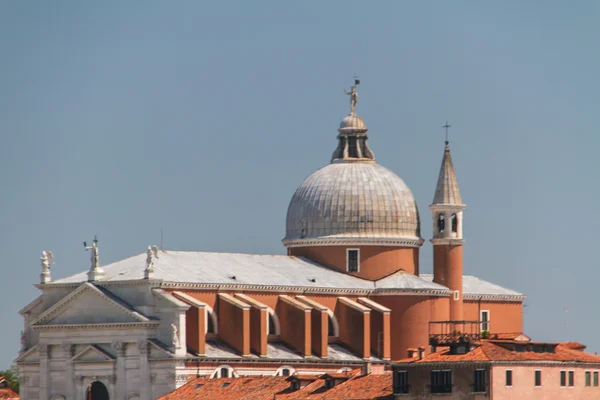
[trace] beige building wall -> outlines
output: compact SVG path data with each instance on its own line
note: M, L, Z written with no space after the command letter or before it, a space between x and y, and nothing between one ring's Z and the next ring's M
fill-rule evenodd
M594 386L593 371L600 372L600 368L597 369L578 367L522 366L493 366L491 372L492 378L492 400L520 400L525 399L534 400L591 400L600 399L600 386ZM574 371L574 386L568 387L568 373L567 375L567 387L560 387L560 371ZM506 370L512 370L512 387L506 387ZM535 370L540 370L542 383L540 387L535 387ZM589 386L585 386L585 371L590 371L591 381Z

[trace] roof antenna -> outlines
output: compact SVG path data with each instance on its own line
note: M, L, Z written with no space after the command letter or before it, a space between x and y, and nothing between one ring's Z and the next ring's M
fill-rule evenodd
M568 341L568 336L567 321L567 317L568 309L566 306L564 309L565 316L564 323L564 327L565 341Z
M161 238L160 241L160 250L163 251L164 251L163 242L163 229L161 226L160 231Z

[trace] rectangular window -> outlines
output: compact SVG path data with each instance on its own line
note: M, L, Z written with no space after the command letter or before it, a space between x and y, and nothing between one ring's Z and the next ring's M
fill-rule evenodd
M489 319L490 314L489 310L482 310L480 311L481 331L489 331L490 326Z
M535 382L535 386L537 387L541 387L542 385L542 371L540 370L535 370L535 374L534 372L535 378L534 377Z
M585 386L587 387L591 386L591 372L589 371L585 371Z
M560 371L560 385L561 387L565 387L566 385L566 371Z
M452 370L435 370L431 372L431 393L452 393Z
M506 370L506 386L512 386L513 384L512 374L512 370Z
M408 381L408 371L397 371L395 377L394 385L395 385L394 389L394 393L397 394L408 394L409 392Z
M347 249L347 271L350 272L359 272L359 249Z
M574 371L568 371L568 386L570 387L574 387Z
M594 371L593 374L593 386L596 387L598 386L598 371Z
M454 300L456 301L460 300L460 291L456 290L454 292Z
M486 392L486 371L483 369L476 369L474 372L474 379L473 392Z

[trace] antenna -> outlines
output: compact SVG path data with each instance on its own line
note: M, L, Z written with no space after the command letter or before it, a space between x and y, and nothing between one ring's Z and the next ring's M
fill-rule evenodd
M160 243L160 250L163 251L164 251L163 242L163 228L160 228L160 236L161 234Z

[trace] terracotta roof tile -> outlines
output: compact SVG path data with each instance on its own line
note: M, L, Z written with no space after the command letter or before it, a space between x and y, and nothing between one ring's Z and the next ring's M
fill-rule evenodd
M205 377L197 378L171 393L160 398L159 400L231 399L248 400L294 400L298 399L331 400L339 400L354 399L359 400L392 399L392 374L357 376L355 370L345 374L349 379L331 388L325 388L325 379L317 379L301 389L293 391L288 377L250 377L209 379Z
M429 354L420 360L412 358L396 361L399 363L421 363L444 362L509 361L521 361L525 362L538 361L553 361L591 363L600 363L600 356L583 352L584 346L579 343L556 343L534 342L527 342L500 340L483 340L476 344L476 348L464 354L451 354L446 350ZM531 351L530 348L536 345L545 345L553 347L554 351L550 352L543 352ZM521 351L517 351L515 346L520 346Z
M5 400L19 400L20 396L15 392L9 388L0 388L0 399Z

